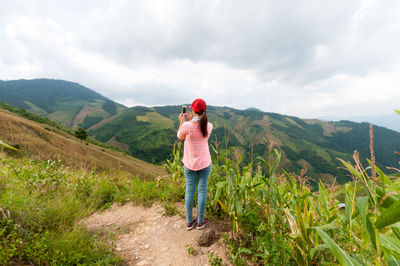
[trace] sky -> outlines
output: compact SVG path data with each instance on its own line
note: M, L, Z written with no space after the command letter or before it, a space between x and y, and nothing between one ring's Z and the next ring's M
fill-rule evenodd
M147 106L172 105L192 102L196 98L204 98L209 105L228 106L239 109L254 107L264 111L310 118L328 117L341 118L394 114L393 109L400 109L400 0L284 0L280 1L264 0L229 1L155 0L142 1L130 0L110 1L100 0L70 1L47 0L0 0L0 80L44 78L62 79L79 83L127 106L143 105Z

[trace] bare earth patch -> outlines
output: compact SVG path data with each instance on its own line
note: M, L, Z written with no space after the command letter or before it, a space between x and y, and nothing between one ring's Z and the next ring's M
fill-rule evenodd
M81 222L91 231L110 230L118 234L115 244L116 249L126 261L130 265L210 265L209 260L209 255L213 253L223 259L223 265L230 265L227 249L220 236L222 232L230 229L220 222L211 222L205 229L201 230L194 229L190 231L186 231L186 223L184 218L178 215L169 217L163 215L164 209L159 206L155 206L148 208L129 204L121 205L115 204L107 210L101 213L95 213ZM194 249L194 254L189 254L189 249Z

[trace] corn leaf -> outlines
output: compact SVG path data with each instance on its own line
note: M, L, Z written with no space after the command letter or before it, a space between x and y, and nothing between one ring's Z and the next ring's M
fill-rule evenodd
M351 188L349 184L345 184L345 190L346 194L345 197L345 216L349 224L351 225L351 219L353 208L351 197Z
M389 266L400 266L400 261L394 258L390 253L386 252L384 256L386 261Z
M396 110L395 108L395 111L399 114L400 114L400 110Z
M368 227L367 226L367 221L366 223L367 218L368 202L368 197L366 196L364 197L360 197L356 198L357 205L359 210L360 217L364 228Z
M299 231L295 217L293 216L289 210L290 209L285 208L284 211L286 215L289 225L290 228L293 235L298 236L296 235L300 235L300 231Z
M341 265L362 265L358 263L358 262L351 258L352 257L343 250L330 238L328 234L327 234L320 228L319 227L315 227L316 232L317 232L321 239L322 239L339 261Z
M367 231L369 235L371 241L376 251L377 249L378 251L377 246L377 241L376 236L377 236L375 227L374 226L369 217L366 217L366 225Z
M329 207L327 198L329 197L325 187L320 179L319 183L319 187L320 197L323 209L326 217L330 216L329 215Z
M400 221L400 200L398 200L393 204L380 215L376 221L377 222L375 224L378 229L384 228L383 227L391 225L399 221Z
M275 149L274 149L272 153L273 154L275 153L276 154L276 158L275 159L272 167L269 174L270 178L274 174L280 162L281 158L281 153Z
M400 260L400 240L397 239L386 235L380 234L380 240L383 247L393 255L396 259Z

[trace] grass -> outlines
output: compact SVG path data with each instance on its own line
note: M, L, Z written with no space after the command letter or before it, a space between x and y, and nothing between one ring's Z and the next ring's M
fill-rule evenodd
M182 191L176 190L168 180L144 181L127 173L119 172L114 174L100 173L67 167L60 161L46 161L6 157L0 153L0 246L0 262L7 264L64 265L91 264L109 265L123 263L122 259L113 251L113 239L104 233L94 234L87 231L79 222L83 218L96 211L106 209L114 202L123 203L129 201L135 204L149 206L156 201L167 202L181 201L184 195Z
M113 172L124 171L145 178L155 178L166 173L162 168L131 157L123 153L113 150L85 143L81 143L78 139L60 130L47 125L39 124L20 117L8 111L0 109L0 137L9 144L16 145L20 148L19 152L14 154L17 156L28 157L40 160L62 160L65 165L85 169L95 169L98 171L109 171Z

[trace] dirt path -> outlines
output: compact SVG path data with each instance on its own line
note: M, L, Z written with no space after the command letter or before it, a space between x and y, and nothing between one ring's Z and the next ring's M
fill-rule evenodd
M211 222L205 229L201 230L194 229L190 231L186 231L186 223L184 218L179 215L171 216L163 216L164 208L159 206L155 206L148 208L127 204L122 206L115 204L107 210L101 213L95 213L82 222L90 231L109 230L117 234L117 239L114 244L117 252L119 252L129 265L210 265L209 255L213 253L223 259L223 265L229 265L229 260L227 256L227 249L220 237L221 233L230 229L225 225L219 222ZM195 254L188 254L193 249Z

